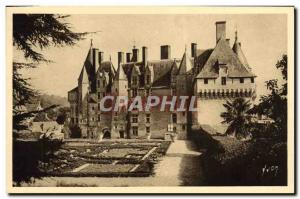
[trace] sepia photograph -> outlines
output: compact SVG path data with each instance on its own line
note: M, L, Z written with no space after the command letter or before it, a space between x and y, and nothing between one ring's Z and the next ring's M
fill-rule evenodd
M294 7L6 7L7 35L7 148L7 189L9 193L185 193L253 193L294 193L295 132L294 127Z

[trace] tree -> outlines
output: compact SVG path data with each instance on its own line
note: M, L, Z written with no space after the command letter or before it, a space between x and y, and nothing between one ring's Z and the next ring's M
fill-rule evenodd
M278 136L284 139L288 138L287 137L287 62L287 56L285 53L280 60L276 64L276 68L281 70L282 76L284 83L279 88L277 79L271 79L273 80L266 81L266 85L267 89L271 91L270 94L262 96L259 104L255 106L248 112L263 115L265 115L274 120L273 127L274 130L273 135Z
M79 40L83 39L87 32L79 33L73 32L69 24L65 22L65 18L70 17L67 15L39 14L13 14L13 46L22 52L25 60L19 61L13 60L13 112L16 119L13 121L22 121L22 113L18 112L18 107L27 103L39 93L31 86L28 78L24 78L20 72L20 69L27 68L35 68L42 62L47 63L51 62L40 51L51 46L60 47L68 45L71 46L75 44ZM32 115L30 113L24 116Z
M226 111L221 113L221 117L225 120L221 123L229 124L228 129L227 127L226 133L227 135L231 135L231 134L237 137L246 137L248 134L249 125L251 118L251 117L247 112L250 108L251 105L249 101L247 101L243 98L236 98L236 99L232 101L228 101L224 104L223 105L226 109Z

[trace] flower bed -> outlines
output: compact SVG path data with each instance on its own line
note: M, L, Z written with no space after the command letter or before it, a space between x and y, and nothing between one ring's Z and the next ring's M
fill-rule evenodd
M134 166L134 164L114 164L116 165L108 164L92 164L79 171L81 173L97 173L114 172L129 172Z
M102 143L82 144L76 142L77 146L68 143L62 146L62 148L55 152L52 158L47 162L40 162L39 167L44 176L94 176L111 177L122 176L126 177L133 176L150 176L153 172L153 165L158 162L161 157L165 154L170 142L164 141L147 141L139 142L113 141L107 142L108 141ZM149 157L144 160L141 159L154 147L158 147ZM75 172L73 170L85 164L89 164L88 166ZM137 165L140 165L135 171L131 172L129 171Z

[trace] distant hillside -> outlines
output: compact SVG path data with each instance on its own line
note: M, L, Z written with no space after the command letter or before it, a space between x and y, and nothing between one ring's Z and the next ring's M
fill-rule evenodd
M52 95L42 94L41 96L40 94L41 106L43 107L47 107L55 104L58 105L62 106L63 107L69 107L69 102L68 104L67 98L54 95Z

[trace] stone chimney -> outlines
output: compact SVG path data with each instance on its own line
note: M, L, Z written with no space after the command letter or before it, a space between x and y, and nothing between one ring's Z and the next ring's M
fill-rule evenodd
M220 21L216 22L216 43L221 39L226 39L226 21Z
M130 61L134 62L138 62L139 60L139 49L138 49L134 47L132 50L132 60Z
M98 54L99 65L100 64L101 66L101 64L104 60L104 53L100 51Z
M119 67L121 63L124 63L124 52L118 52L118 65Z
M197 44L195 43L191 43L191 57L195 58L197 55Z
M144 46L142 48L142 60L144 67L146 65L148 58L148 48Z
M127 63L131 62L131 53L126 53L126 61Z
M170 59L171 57L171 49L170 45L165 45L161 46L161 60L166 59Z

